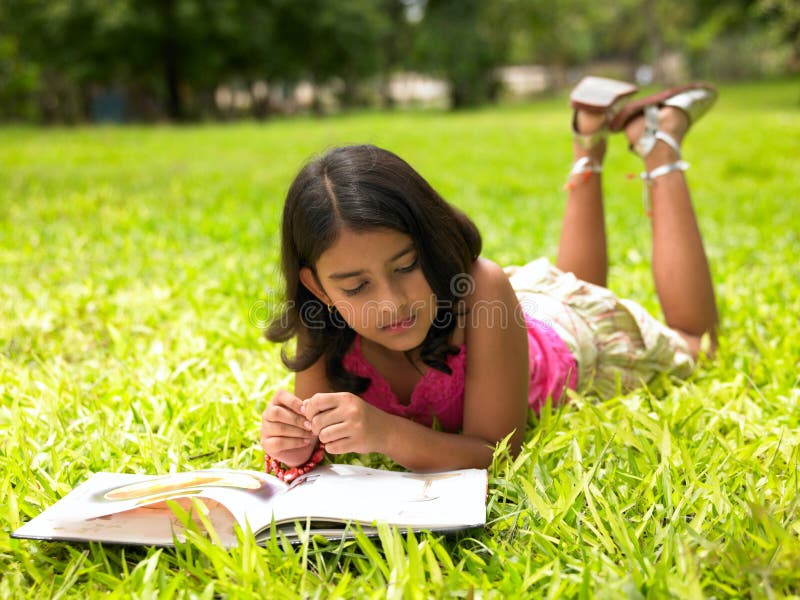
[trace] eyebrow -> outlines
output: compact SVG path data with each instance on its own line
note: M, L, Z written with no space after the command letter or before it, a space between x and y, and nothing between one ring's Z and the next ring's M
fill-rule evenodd
M328 276L328 279L337 280L345 279L358 276L364 273L363 269L346 272L333 273ZM409 253L415 250L413 244L412 244L390 257L387 262L391 262L395 261Z

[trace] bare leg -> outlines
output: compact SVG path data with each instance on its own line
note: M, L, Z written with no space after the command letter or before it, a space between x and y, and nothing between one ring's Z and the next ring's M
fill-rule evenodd
M654 180L651 189L653 250L652 267L656 289L667 325L674 329L686 339L693 354L698 354L701 336L706 333L711 334L713 350L718 316L710 271L684 172L674 171ZM679 143L689 127L685 112L666 106L659 111L659 129L671 135ZM652 151L643 161L648 172L662 165L674 162L680 158L675 151L659 139ZM644 119L640 117L626 127L625 132L630 142L638 139L644 126Z
M593 173L589 178L570 189L563 220L556 266L563 271L573 273L577 278L605 287L607 279L607 254L601 179L601 174ZM578 111L577 118L578 130L582 133L591 133L603 126L606 117L602 114ZM574 144L574 160L589 156L601 165L605 153L606 143L604 141L588 151Z

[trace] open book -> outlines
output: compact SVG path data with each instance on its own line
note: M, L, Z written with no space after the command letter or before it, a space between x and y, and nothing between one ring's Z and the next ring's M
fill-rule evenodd
M287 484L270 475L254 471L217 469L186 472L162 476L104 473L97 473L52 506L14 532L11 537L22 538L168 546L185 538L185 527L167 502L174 501L187 510L202 510L222 544L229 547L236 545L235 524L245 529L247 523L261 543L270 538L273 519L278 531L293 541L299 540L297 522L300 530L334 539L354 536L355 530L347 524L358 523L366 534L376 533L376 523L383 522L408 530L451 531L485 525L486 470L472 469L423 474L387 471L347 465L325 465Z

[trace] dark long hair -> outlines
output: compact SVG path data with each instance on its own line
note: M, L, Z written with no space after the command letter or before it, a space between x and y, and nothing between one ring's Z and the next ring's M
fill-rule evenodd
M436 297L437 315L420 348L420 357L424 364L450 374L446 357L459 351L447 341L456 324L459 309L457 280L468 272L481 251L481 237L474 223L462 212L449 204L406 162L391 152L371 145L336 147L305 165L293 181L286 198L282 223L282 270L286 285L287 308L271 322L265 336L272 342L285 342L300 334L295 357L289 357L284 346L282 357L284 364L293 371L306 370L324 355L327 377L333 390L361 394L369 385L369 379L347 372L342 363L356 333L345 324L336 311L332 313L299 281L299 270L308 266L316 276L315 265L321 254L333 244L343 227L357 232L383 228L395 230L408 235L416 248L423 273Z

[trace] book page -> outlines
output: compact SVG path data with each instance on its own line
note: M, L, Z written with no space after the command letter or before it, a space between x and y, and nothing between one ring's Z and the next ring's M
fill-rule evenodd
M447 529L485 524L485 501L487 474L485 470L471 469L427 474L396 472L346 465L328 465L318 468L294 482L286 493L275 499L273 509L276 523L294 520L303 520L307 517L324 521L350 521L368 524L375 522L387 522L401 527ZM248 518L254 531L269 525L269 521L259 524L251 514Z

